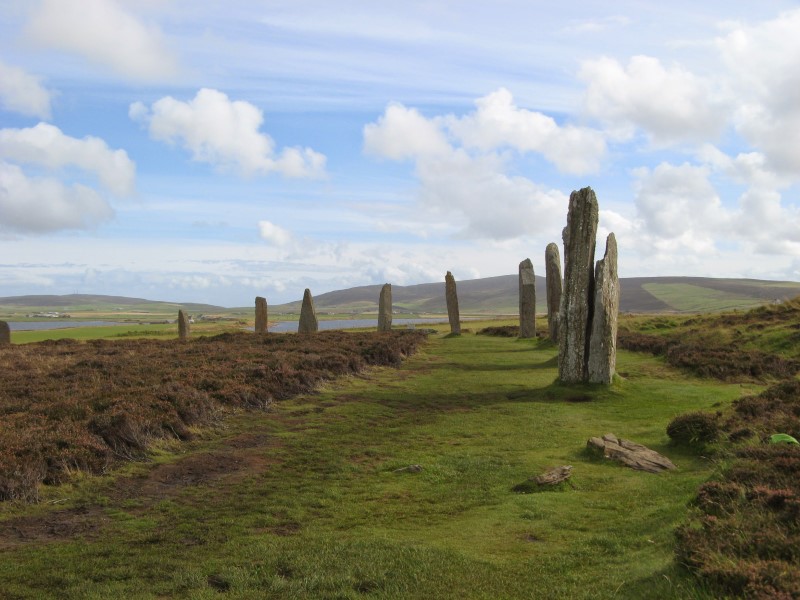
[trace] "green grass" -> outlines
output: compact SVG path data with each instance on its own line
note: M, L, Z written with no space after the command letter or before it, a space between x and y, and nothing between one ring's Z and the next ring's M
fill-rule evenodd
M736 309L747 309L764 303L764 298L750 297L737 294L689 284L667 284L649 283L641 285L645 290L677 311L684 312L712 312Z
M119 498L112 477L82 478L69 485L45 490L41 506L4 505L0 510L5 517L80 507L98 511L101 533L49 543L28 543L1 551L0 588L10 598L155 598L160 597L229 598L710 598L673 562L674 528L686 518L688 500L716 468L710 460L669 447L665 427L675 415L728 402L742 394L741 386L683 377L654 357L620 352L618 370L624 374L611 388L556 384L555 346L545 341L465 335L455 337L434 336L426 348L398 369L385 368L332 384L316 394L281 403L270 413L238 414L176 451L157 454L156 465L209 453L237 455L248 466L192 485L176 486L160 497ZM610 432L643 443L670 456L680 469L660 476L638 472L589 456L584 450L588 437ZM538 494L516 494L510 488L553 465L573 464L571 485ZM250 434L263 437L262 444L243 449L232 442ZM132 464L124 473L145 475L154 465ZM422 472L396 471L410 464L422 465Z

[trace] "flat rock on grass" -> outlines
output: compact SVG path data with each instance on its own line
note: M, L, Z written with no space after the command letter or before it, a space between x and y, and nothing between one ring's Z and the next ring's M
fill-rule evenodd
M657 473L667 470L672 470L678 468L668 458L640 444L619 438L612 434L606 434L601 438L593 437L588 440L587 447L592 450L601 451L605 457L618 461L634 469L653 473Z

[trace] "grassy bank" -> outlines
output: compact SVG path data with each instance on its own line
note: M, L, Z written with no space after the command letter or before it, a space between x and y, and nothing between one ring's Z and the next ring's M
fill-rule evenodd
M669 446L665 426L678 414L725 404L758 386L688 378L651 355L620 352L618 369L625 375L610 388L556 385L555 347L547 341L465 335L453 339L437 333L422 350L398 368L381 368L325 386L316 393L272 404L269 412L251 411L230 417L215 429L198 431L191 442L165 442L150 458L103 477L79 477L62 486L44 488L39 505L3 504L0 528L0 587L10 598L215 597L222 591L230 598L562 598L670 598L709 597L674 565L674 529L686 518L688 501L717 467L711 460ZM588 437L609 432L638 441L670 456L680 470L660 475L645 474L590 457L583 451ZM552 492L514 494L512 488L550 466L573 464L572 483Z

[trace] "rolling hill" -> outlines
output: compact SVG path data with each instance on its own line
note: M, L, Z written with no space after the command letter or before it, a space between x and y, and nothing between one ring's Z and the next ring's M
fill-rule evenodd
M709 312L747 308L800 295L800 282L686 277L640 277L621 279L621 312L644 313L675 312ZM157 301L117 296L72 294L68 295L31 295L0 298L0 307L6 310L39 309L70 311L149 311L170 314L180 308L194 312L219 313L250 311L251 307L227 308L204 304ZM491 315L516 314L518 307L518 275L505 275L457 282L460 309L463 314ZM444 281L407 286L393 285L392 292L395 310L408 313L445 314ZM313 297L317 311L357 314L376 311L381 285L369 285L324 293ZM536 277L537 312L545 313L545 277ZM272 313L299 313L301 301L269 306Z
M748 308L776 300L783 300L800 295L800 283L744 279L726 279L683 277L639 277L620 279L621 295L620 310L624 312L643 313L674 312L705 312ZM457 282L460 311L466 314L515 314L518 310L518 275L507 275ZM443 282L406 286L392 285L393 304L397 310L419 313L446 313ZM347 312L376 310L381 285L369 285L315 295L315 309L333 312ZM537 312L546 312L545 277L536 277ZM272 307L276 312L299 312L300 301Z

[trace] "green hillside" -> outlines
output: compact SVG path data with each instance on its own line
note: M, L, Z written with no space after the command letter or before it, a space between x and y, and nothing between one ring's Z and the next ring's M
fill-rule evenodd
M624 278L620 280L621 295L620 311L625 313L704 312L749 308L776 300L785 300L800 295L800 283L758 280L697 278L683 277L650 277L646 278ZM491 315L516 314L518 307L518 275L508 275L481 279L457 281L460 311L464 314ZM443 282L408 286L392 285L393 304L396 310L413 313L446 313ZM315 307L320 310L342 313L376 310L381 285L358 287L321 294L314 298ZM545 277L536 277L537 309L538 313L547 313ZM296 302L271 307L276 312L298 312L301 304Z
M621 278L620 311L624 313L683 313L749 309L757 305L789 299L800 294L800 282L682 277ZM68 313L78 319L135 320L140 319L173 318L179 308L194 314L216 315L231 318L251 318L253 305L231 308L204 304L169 302L113 296L72 294L68 295L32 295L0 298L0 319L17 320L30 313L56 311ZM460 311L466 315L515 315L518 310L518 275L507 275L457 282ZM340 315L362 315L376 311L381 285L368 285L314 295L314 303L318 312ZM392 285L394 311L415 314L446 314L444 281L406 286ZM270 304L270 313L277 318L290 313L299 314L301 302L297 301L284 304ZM545 278L540 276L536 279L537 312L546 313L546 297Z

